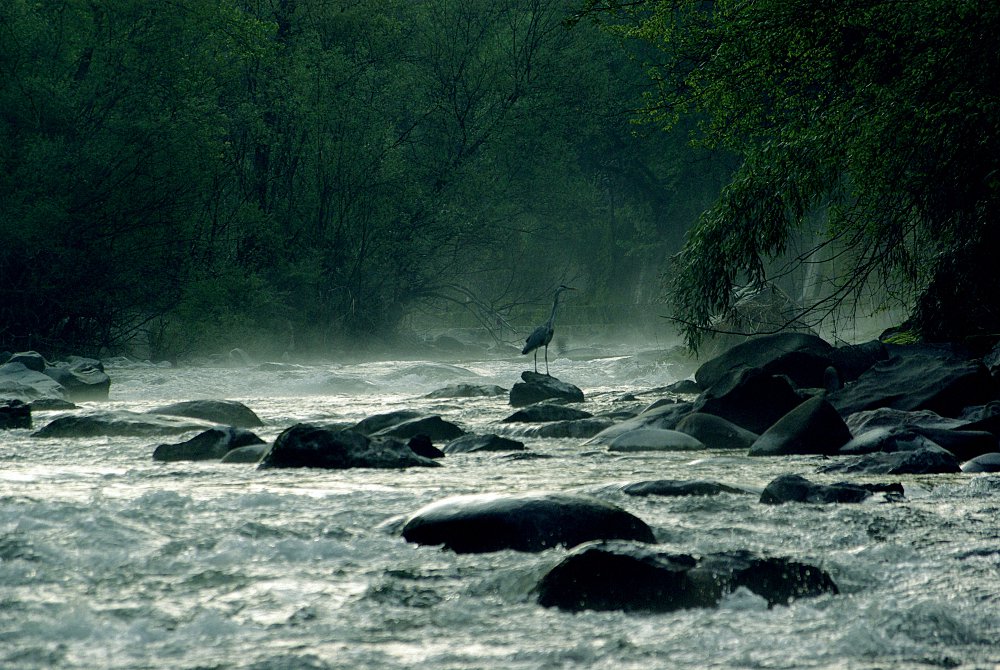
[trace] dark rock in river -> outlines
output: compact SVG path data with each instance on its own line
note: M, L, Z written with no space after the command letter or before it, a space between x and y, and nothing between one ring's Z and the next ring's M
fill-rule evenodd
M480 494L448 498L428 505L415 512L404 524L402 534L407 541L427 545L440 545L459 553L481 553L508 549L527 552L537 552L557 546L574 546L594 539L625 539L643 542L656 542L651 529L641 520L615 505L585 496L560 493L529 493L517 495Z
M832 345L815 335L795 332L784 332L775 334L756 336L731 348L701 365L695 373L695 380L701 388L708 389L721 383L730 385L748 369L759 369L767 375L786 375L793 379L797 385L804 387L818 387L822 385L824 371L831 363L830 355L833 350ZM809 357L807 363L802 357Z
M814 483L799 475L787 474L772 480L765 488L759 500L764 504L780 504L788 502L823 503L859 503L869 498L875 493L888 493L901 497L904 491L901 484L856 484L840 482L829 485Z
M392 412L370 416L362 420L353 426L351 430L367 435L373 434L381 430L424 416L422 413L415 410L398 410Z
M40 354L34 351L26 351L24 352L17 352L12 354L5 363L19 363L26 368L35 372L43 373L45 369L49 364L47 360Z
M699 440L709 449L749 449L759 436L755 433L746 430L729 421L711 414L697 412L686 415L676 426L676 430L689 434Z
M392 437L400 439L409 439L419 435L424 435L433 441L446 441L458 438L465 434L465 431L455 424L445 420L439 414L412 419L384 428L371 435L381 437Z
M866 431L841 447L839 454L850 455L880 452L913 451L918 449L938 447L946 449L962 462L983 454L997 451L1000 444L996 436L989 432L979 431L952 430L914 426L904 426L892 428L882 428Z
M955 419L942 417L938 414L929 410L907 411L888 408L880 408L852 413L846 416L845 422L853 435L858 436L875 428L898 428L919 426L923 427L952 429L961 426L963 421Z
M820 467L816 471L824 473L894 474L935 474L960 472L958 461L951 453L939 447L921 448L915 451L904 451L889 453L880 453L857 457Z
M577 387L551 376L524 370L521 375L523 382L517 382L510 390L510 405L517 407L524 406L550 399L560 399L572 402L584 402L584 393Z
M0 398L19 400L27 404L40 399L66 400L66 389L54 379L38 371L30 369L20 362L13 361L0 365Z
M415 454L428 458L435 459L441 458L445 456L445 452L434 446L431 440L427 435L419 434L408 440L407 445Z
M532 423L539 422L568 421L573 420L591 418L592 414L583 410L556 404L543 402L525 407L519 410L502 420L503 423L522 422Z
M995 390L990 374L980 361L965 359L946 351L920 348L910 353L898 347L888 360L879 362L855 381L827 397L842 415L883 407L909 411L926 409L947 417L957 417L965 407L984 403L993 398Z
M66 397L71 401L77 402L96 401L103 401L108 399L111 382L110 377L105 373L102 363L95 359L74 357L64 363L58 363L46 366L42 372L55 380L65 389Z
M632 430L622 434L613 439L609 445L607 450L614 452L682 451L688 451L705 450L705 445L694 437L680 431L667 429L643 427Z
M961 471L968 473L993 473L1000 472L1000 453L994 452L983 454L961 464Z
M772 456L798 454L816 454L827 455L836 454L841 446L851 439L851 434L838 412L822 397L814 397L797 406L773 425L756 440L749 450L749 456Z
M486 451L492 452L503 451L525 451L525 446L522 442L501 437L495 434L478 435L474 434L468 434L448 442L442 450L447 454L481 452Z
M240 402L228 400L194 400L175 403L154 409L148 412L154 414L196 418L223 425L244 428L260 427L264 424L253 411Z
M245 446L265 443L258 436L247 430L230 426L229 427L209 429L182 443L157 445L153 453L153 460L160 461L183 461L216 460L222 459L227 453L233 449Z
M665 388L665 391L676 394L693 395L701 393L704 389L695 381L691 379L684 379L669 385Z
M714 496L723 493L732 493L743 494L747 491L736 488L712 481L702 480L651 480L632 483L620 487L621 492L633 496L657 496L670 497L693 496Z
M192 418L149 414L126 411L108 411L59 416L31 435L35 437L47 438L111 436L130 436L139 437L177 434L192 431L204 431L217 426L213 423Z
M803 401L784 377L771 376L758 369L747 369L731 383L720 383L703 392L694 404L694 411L716 415L754 433L761 434Z
M404 468L416 466L435 467L441 465L435 461L415 454L406 444L391 438L372 438L357 432L348 430L334 431L307 424L297 424L282 432L260 462L259 468L299 468L303 467L331 469L364 468Z
M8 400L0 400L0 430L9 429L23 429L32 427L31 407L20 400L14 399Z
M766 600L769 606L788 604L793 599L840 592L828 573L816 567L784 558L763 558L741 550L697 557L660 551L652 547L624 542L594 542L578 548L543 577L536 589L540 605L572 611L593 610L615 610L649 612L665 612L688 608L714 607L728 594L743 586Z
M434 399L457 398L488 397L493 397L507 394L508 390L502 387L495 385L478 385L463 383L452 384L427 394L425 397Z
M594 435L586 444L610 444L613 440L621 435L640 428L652 428L675 429L681 419L691 413L692 403L670 403L645 410L634 417L608 426Z
M509 433L519 437L532 438L574 438L581 439L592 438L614 425L614 421L608 418L600 417L593 418L537 424L513 429Z

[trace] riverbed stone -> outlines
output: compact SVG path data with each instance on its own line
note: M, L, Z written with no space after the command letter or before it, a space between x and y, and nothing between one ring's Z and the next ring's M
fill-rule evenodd
M184 442L173 444L161 444L154 448L153 460L166 462L181 461L221 460L232 449L255 444L264 444L264 441L251 431L231 426L212 428L201 433Z
M594 415L589 412L575 408L549 402L542 402L524 407L505 418L500 422L505 423L523 422L528 423L564 421L590 418Z
M853 457L819 467L817 471L822 473L885 474L889 475L912 474L939 474L960 472L960 466L953 454L939 446L919 448L918 450L870 454L858 457Z
M20 400L25 403L31 403L37 400L43 399L66 400L66 389L53 378L39 371L28 368L22 362L12 361L0 366L0 398Z
M721 383L713 386L701 394L694 404L693 410L718 416L754 433L761 434L803 401L784 377L769 375L755 368L745 370L731 383Z
M436 467L440 464L434 460L417 455L405 443L393 438L373 438L351 430L335 431L308 424L297 424L280 433L270 448L260 461L259 468L311 468L334 469L365 468L398 469L413 467Z
M761 495L760 500L761 504L780 504L790 502L797 502L827 504L832 503L860 503L870 498L876 493L887 493L899 498L905 493L900 483L889 484L855 484L847 482L839 482L831 484L824 484L812 482L798 474L786 474L776 478L767 485Z
M403 525L402 534L407 541L424 545L441 545L458 553L483 553L508 549L525 552L537 552L559 546L571 547L594 539L625 539L643 542L656 542L652 531L641 519L614 505L589 496L551 492L533 492L515 495L482 494L451 497L427 505L410 516Z
M742 587L766 599L769 606L786 605L794 599L839 593L838 588L828 573L817 567L782 557L761 557L744 550L724 552L702 556L669 553L649 546L619 541L589 543L579 547L546 574L536 587L538 601L541 605L575 612L586 610L640 612L666 612L690 608L708 608L717 606L724 596Z
M98 411L79 414L69 414L57 417L31 435L34 437L47 438L114 436L144 437L162 435L171 435L194 431L203 431L216 427L213 423L194 418L141 413L122 410L114 411Z
M521 375L522 382L515 383L510 392L509 401L511 406L520 407L551 399L559 399L570 402L583 402L585 398L582 390L574 385L560 380L552 376L525 370Z
M614 426L615 422L611 419L604 417L592 417L592 418L535 424L531 424L510 429L508 434L518 437L529 438L549 438L556 439L563 438L586 439L591 438Z
M509 390L497 385L483 385L463 383L456 383L444 387L431 392L425 395L426 398L438 399L457 398L492 397L500 396L508 393Z
M988 371L980 361L964 358L947 350L922 347L911 352L897 347L889 359L877 363L851 384L827 397L842 415L846 415L861 411L884 407L906 411L930 410L946 417L958 417L965 407L984 403L993 398L996 389Z
M744 494L748 491L713 481L705 480L683 480L662 479L642 481L630 483L619 487L620 491L627 495L644 497L649 496L674 497L697 496L715 496L723 493Z
M66 399L74 402L103 401L108 400L111 384L111 379L105 372L103 365L99 360L79 357L71 357L68 361L51 364L46 366L43 373L57 381L65 390Z
M523 442L491 434L468 434L453 440L444 445L443 449L444 453L449 454L482 452L513 451L522 451L526 449Z
M838 412L820 395L801 403L764 432L751 446L748 453L751 456L773 456L797 454L812 454L829 455L836 454L841 446L851 439L851 433Z
M701 388L708 389L721 383L731 385L749 369L758 369L768 375L787 375L796 381L797 385L807 387L820 387L825 369L833 363L830 356L834 348L828 342L813 334L797 332L783 332L774 334L755 336L730 348L726 351L702 364L695 373L695 380Z
M433 441L441 442L455 439L465 434L464 430L457 425L444 419L439 415L431 415L412 419L384 428L372 434L373 437L391 437L406 440L423 434Z
M702 442L688 434L675 430L657 428L643 427L625 433L612 440L608 447L608 451L617 452L672 451L691 451L702 450L706 448Z
M373 434L381 430L415 419L421 418L425 415L417 410L405 409L370 416L356 423L351 430L367 435Z
M692 411L692 403L684 402L682 403L670 403L647 409L632 418L613 423L592 436L585 444L590 445L608 445L619 436L634 430L644 428L652 428L675 429L679 422Z
M7 400L0 400L0 430L13 429L30 429L32 425L31 409L29 405L17 399L9 399Z
M684 417L676 426L676 430L689 434L699 440L709 449L739 449L746 450L758 439L758 435L720 417L710 414L698 412L694 412Z
M958 419L943 417L935 412L928 410L909 411L883 407L870 410L865 410L848 414L845 418L845 422L853 435L858 436L873 429L886 428L922 427L951 429L961 427L964 421Z
M975 457L961 464L960 468L963 472L970 473L993 473L1000 472L1000 453L992 452Z
M203 400L192 400L173 403L150 410L149 413L163 415L186 417L200 419L223 425L244 428L253 428L263 426L263 421L248 407L239 401L205 399Z

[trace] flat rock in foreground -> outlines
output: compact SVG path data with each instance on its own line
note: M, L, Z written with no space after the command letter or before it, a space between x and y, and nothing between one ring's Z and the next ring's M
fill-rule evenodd
M402 534L407 541L427 545L441 545L458 553L482 553L508 549L526 552L537 552L557 546L573 546L596 539L622 539L646 542L655 542L652 531L643 521L615 505L588 496L540 492L515 495L482 494L452 497L428 505L414 513L404 524Z
M523 371L521 377L523 381L514 384L510 392L510 404L515 407L521 407L546 400L557 399L573 402L584 402L584 395L582 390L575 386L551 376L530 371Z

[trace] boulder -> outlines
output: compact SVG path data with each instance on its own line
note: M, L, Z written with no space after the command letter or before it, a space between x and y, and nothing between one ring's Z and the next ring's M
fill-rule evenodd
M204 431L218 426L210 422L192 418L141 413L119 410L66 415L58 417L32 434L33 437L46 438L113 436L147 437L161 435L171 435L194 431Z
M365 418L353 426L351 430L367 435L373 434L379 431L411 420L420 418L424 416L422 413L415 410L398 410L392 412L374 415Z
M816 454L827 455L836 454L841 446L849 441L852 437L849 430L837 411L823 398L819 396L805 401L793 409L762 434L753 444L748 452L750 456L772 456L798 454Z
M628 432L642 428L652 428L675 429L681 419L691 412L692 403L671 403L646 410L632 418L607 426L586 442L587 445L602 444L609 444L617 437Z
M680 609L715 607L728 594L742 587L766 599L769 606L784 605L795 599L839 592L831 577L820 568L785 558L760 557L742 550L712 554L700 557L683 554L674 554L651 547L621 541L589 543L578 548L547 573L536 586L540 605L571 611L594 610L614 610L648 612L668 612Z
M452 384L429 393L424 397L435 399L460 398L485 397L493 397L507 394L508 390L500 386L494 385L479 385L463 383Z
M645 427L626 432L612 440L608 447L609 452L680 451L705 450L705 445L694 437L679 431L667 429Z
M560 399L571 402L584 402L584 393L577 387L551 376L529 371L523 371L521 377L523 381L517 383L511 388L509 401L511 406L520 407L550 399Z
M66 400L66 389L54 379L42 372L28 368L22 362L13 361L0 365L0 398L19 400L27 404L40 399Z
M19 363L26 368L35 372L44 373L45 369L50 365L46 359L40 354L34 351L26 351L12 354L5 363Z
M799 475L787 474L778 477L770 482L761 494L760 502L764 504L780 504L788 502L822 503L859 503L869 498L875 493L888 493L900 498L903 494L902 484L857 484L840 482L829 485L814 483Z
M264 444L263 440L249 430L229 426L222 428L214 428L207 430L184 442L173 444L160 444L154 449L153 460L170 462L177 461L220 460L232 449L257 444Z
M403 526L402 535L407 541L424 545L441 545L458 553L482 553L508 549L525 552L537 552L557 546L571 547L594 539L624 539L642 542L656 542L651 529L640 519L612 504L586 496L561 493L536 492L516 495L483 494L452 497L425 506L408 518Z
M613 420L602 417L528 425L512 430L511 434L521 437L530 438L572 438L581 439L592 438L606 430L614 425Z
M392 438L372 438L351 430L335 431L307 424L297 424L280 433L271 447L260 461L259 468L314 468L333 469L366 468L399 469L417 466L434 467L441 465L434 460L417 455L404 443Z
M694 411L706 413L721 417L749 431L760 434L797 406L803 401L784 377L771 376L758 369L747 369L731 384L722 384L716 385L703 392L695 402L693 407Z
M670 497L693 496L714 496L723 493L732 493L743 494L748 492L743 490L712 481L698 480L650 480L627 484L619 488L625 495L640 496L657 496Z
M746 430L729 421L711 414L695 412L684 417L676 426L676 430L689 434L699 440L709 449L749 449L759 436L755 433Z
M566 421L591 418L593 414L579 409L551 403L544 402L532 405L519 410L502 420L503 423L522 422L531 423L540 422Z
M487 451L491 452L502 451L525 451L525 446L522 442L502 437L495 434L478 435L474 434L468 434L448 442L443 449L444 453L448 454L482 452Z
M993 473L1000 472L1000 453L994 452L981 455L962 463L960 467L963 472L970 473Z
M820 467L817 471L823 473L881 474L885 475L957 473L961 471L957 459L949 452L939 447L933 448L921 448L914 451L902 451L890 453L877 453L849 459Z
M841 447L839 453L843 455L852 455L881 452L912 451L923 448L941 447L950 452L960 461L968 460L979 455L996 451L1000 448L1000 443L994 434L984 431L953 430L915 426L904 426L891 428L879 428L862 433Z
M257 444L234 448L227 452L220 460L221 463L258 463L271 446L267 443Z
M875 428L891 428L914 427L918 426L932 428L956 428L962 425L962 420L943 417L936 413L929 410L909 411L886 408L879 408L852 413L845 416L845 422L853 435L857 436Z
M441 458L445 456L445 452L434 446L431 440L427 435L419 434L408 440L407 445L415 454L428 458L435 459Z
M263 422L253 411L243 404L237 401L225 400L193 400L175 403L149 410L154 414L195 418L223 425L244 428L253 428L263 426Z
M103 401L108 399L111 382L110 377L106 374L100 360L75 357L71 361L46 366L43 373L56 381L64 388L67 399L74 402Z
M392 437L405 440L423 434L433 441L446 441L455 439L465 434L465 431L455 424L445 420L439 414L412 419L383 428L372 434L372 436L385 437Z
M748 370L757 368L768 375L788 375L799 387L821 387L825 369L833 363L831 357L834 347L816 335L798 332L783 332L774 334L755 336L731 348L701 365L695 373L695 380L702 389L708 389L719 384L730 385Z
M930 410L946 417L957 417L966 406L986 403L994 396L995 388L989 373L980 361L966 359L946 351L920 348L912 352L901 352L898 347L889 359L877 363L854 382L827 397L842 415L883 407L907 411Z
M846 345L837 347L830 352L831 366L836 370L841 382L846 383L853 381L877 363L888 358L889 354L884 344L878 340L872 340L867 342L853 345Z
M13 429L30 429L32 426L31 407L20 400L14 399L0 400L0 430Z
M670 393L685 395L696 395L700 393L704 390L694 379L683 379L667 386L664 390Z
M839 455L858 455L882 452L916 451L927 448L936 449L941 447L930 439L910 428L904 427L895 428L878 428L862 433L845 444L839 449Z

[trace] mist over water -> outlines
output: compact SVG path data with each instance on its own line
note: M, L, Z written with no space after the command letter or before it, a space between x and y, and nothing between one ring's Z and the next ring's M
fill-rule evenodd
M757 492L775 476L794 471L816 480L817 457L747 458L740 452L612 453L578 439L527 439L525 444L538 458L518 459L499 453L448 455L440 468L387 471L256 470L252 465L152 462L154 444L187 438L39 439L19 429L0 434L0 668L296 668L777 668L992 667L1000 661L997 577L1000 573L1000 477L988 475L904 476L905 501L854 505L760 505L755 494L691 498L628 497L612 485L651 479L710 479ZM531 589L567 552L469 554L407 544L397 533L400 520L426 503L459 493L575 490L607 499L645 520L667 550L691 553L743 549L815 563L829 572L842 592L772 608L751 592L737 591L716 609L645 615L604 612L565 613L537 606ZM82 408L147 410L170 402L203 398L240 400L260 415L266 426L255 431L267 441L296 422L343 423L402 408L437 414L475 433L510 431L508 398L430 399L425 394L453 383L496 384L509 389L532 359L514 354L443 361L420 360L175 368L120 362L107 368L113 382L108 403L84 403ZM563 348L552 346L551 374L584 389L590 413L639 408L664 395L656 389L691 374L684 361L635 346ZM36 430L60 413L37 412Z

